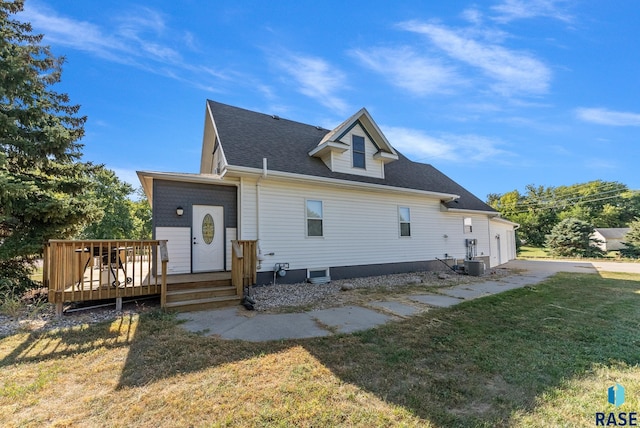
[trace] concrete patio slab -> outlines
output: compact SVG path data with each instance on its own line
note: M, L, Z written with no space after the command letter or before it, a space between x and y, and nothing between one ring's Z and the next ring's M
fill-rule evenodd
M286 339L296 339L326 336L332 334L328 330L321 328L309 313L296 313L292 314L260 314L251 318L232 329L226 331L220 335L228 339L240 339L253 342Z
M448 307L453 306L462 302L463 300L455 297L440 295L428 295L410 295L406 297L411 300L426 304L431 306L442 307Z
M396 315L403 317L411 316L423 311L425 311L410 305L398 302L392 301L385 301L383 302L374 302L367 304L370 306L381 308Z
M459 287L448 289L441 289L440 292L449 296L454 297L461 299L468 300L474 299L482 296L486 294L485 292L476 288L472 288L469 286L462 286L464 287Z
M196 312L182 313L178 314L178 319L186 321L181 325L187 330L193 332L202 332L207 336L215 335L228 339L240 339L250 341L262 341L299 338L319 337L328 335L330 332L320 327L315 320L310 317L308 313L284 314L256 314L251 317L241 315L239 311L245 310L234 307L230 308Z
M334 308L323 310L316 310L309 312L309 316L316 319L323 324L328 326L340 333L350 333L356 331L369 329L385 323L393 319L392 317L380 313L373 310L354 306L348 306L346 307Z
M226 308L206 311L177 313L177 319L183 321L182 327L191 332L203 332L207 335L221 335L225 332L232 329L249 320L249 318L240 315L238 311L242 309L236 307Z

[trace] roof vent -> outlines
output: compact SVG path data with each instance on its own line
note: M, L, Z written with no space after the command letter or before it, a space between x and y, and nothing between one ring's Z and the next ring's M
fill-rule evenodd
M318 130L322 130L324 129L320 126L316 126L316 129Z
M280 117L277 115L272 115L272 118L276 120L280 120Z

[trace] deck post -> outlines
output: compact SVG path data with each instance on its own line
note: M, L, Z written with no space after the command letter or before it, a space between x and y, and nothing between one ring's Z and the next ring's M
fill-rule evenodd
M63 311L63 304L60 300L59 302L56 302L56 317L58 317L58 318L62 317Z
M119 312L122 311L122 297L116 297L116 305L115 310Z
M167 288L167 282L166 278L167 274L167 264L169 260L167 245L167 240L159 240L159 246L161 262L162 273L161 282L161 308L166 308Z

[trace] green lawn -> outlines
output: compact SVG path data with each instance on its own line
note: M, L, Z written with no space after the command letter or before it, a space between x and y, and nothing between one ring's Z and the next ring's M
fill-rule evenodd
M451 309L436 309L407 320L360 333L316 339L260 343L221 340L183 332L173 317L157 312L77 329L37 334L24 333L0 339L0 426L316 426L428 426L437 427L468 426L595 426L595 413L640 411L640 277L626 274L561 274L542 284L468 302ZM617 382L626 387L627 402L617 409L607 403L606 389Z
M548 258L550 257L544 248L525 246L521 246L518 253L518 258L528 259L531 258Z

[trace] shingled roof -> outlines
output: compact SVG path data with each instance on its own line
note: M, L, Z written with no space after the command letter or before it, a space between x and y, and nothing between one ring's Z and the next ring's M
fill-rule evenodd
M298 174L418 190L459 195L460 199L444 204L449 208L495 212L495 210L435 168L428 164L413 162L398 152L398 160L385 165L385 179L343 173L333 172L319 159L307 154L331 131L324 128L293 121L208 100L208 103L228 165L262 169L263 158L267 157L269 170Z

